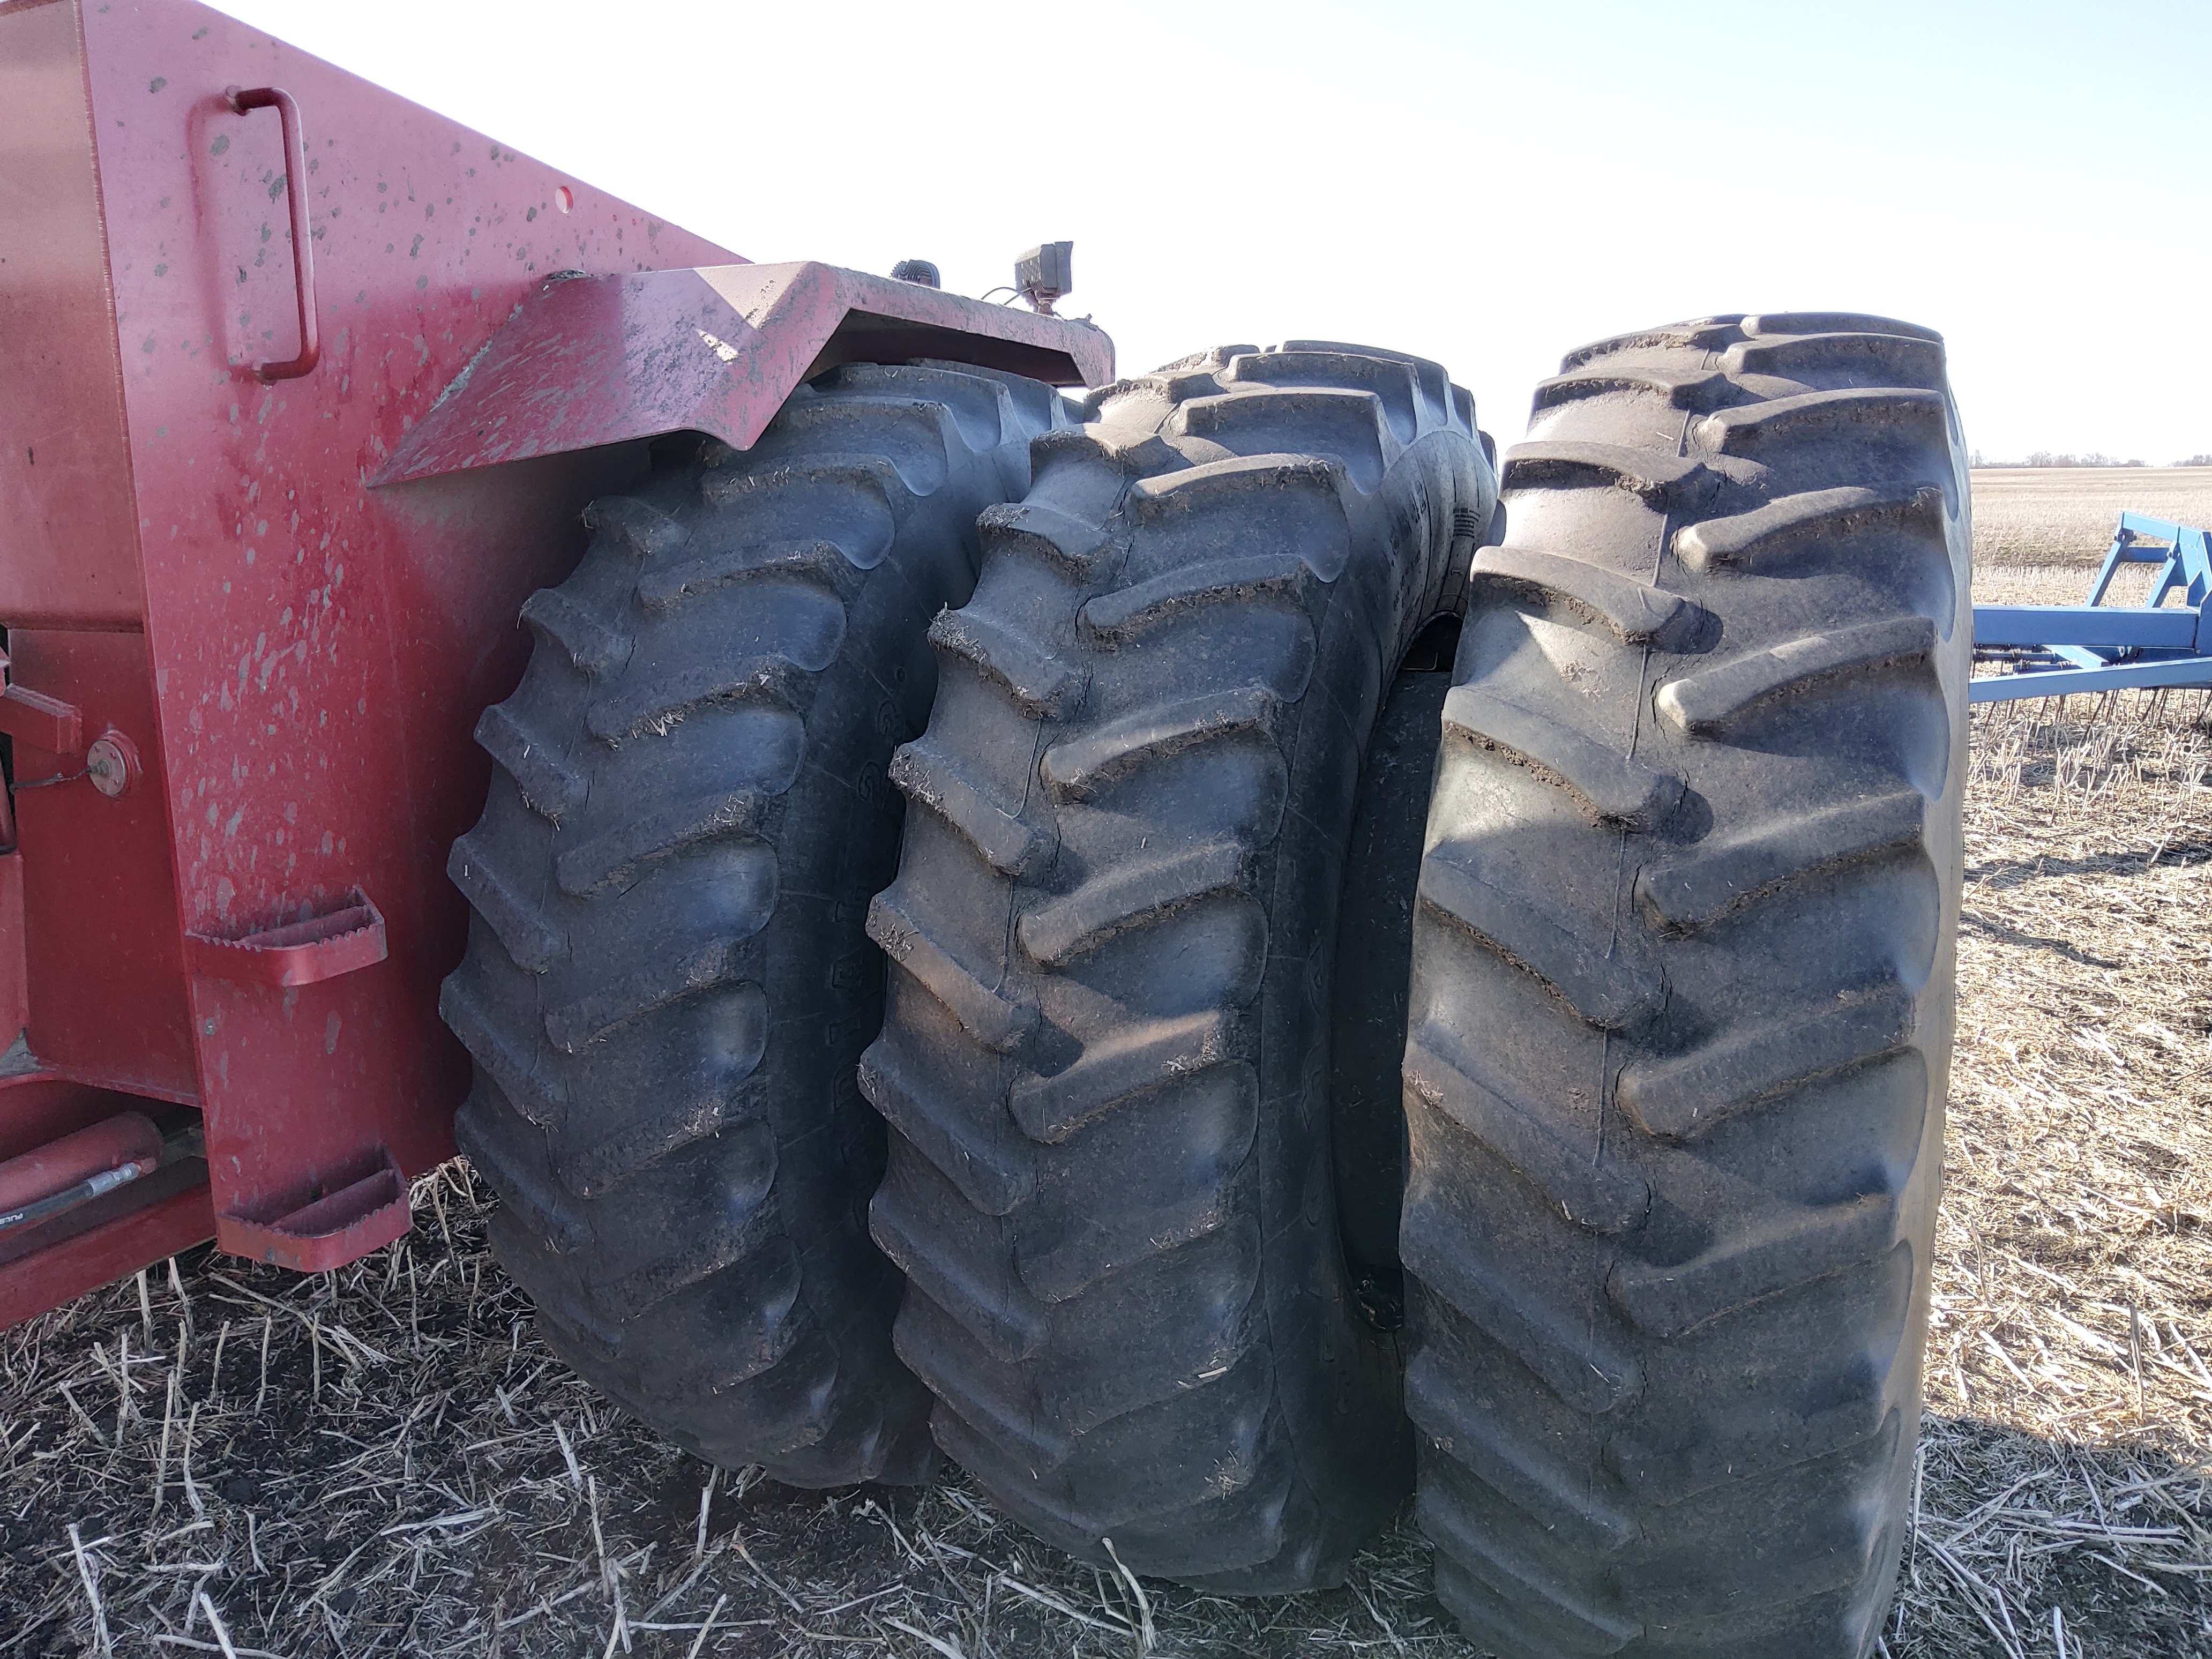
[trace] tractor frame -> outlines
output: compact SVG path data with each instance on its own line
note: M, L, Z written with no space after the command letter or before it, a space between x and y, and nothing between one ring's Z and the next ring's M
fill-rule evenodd
M437 1017L437 986L462 955L467 908L442 872L448 847L481 811L489 766L470 739L480 711L513 690L528 653L517 610L580 556L584 504L640 477L654 437L690 429L747 447L800 383L844 362L940 358L1075 386L1111 380L1111 343L1090 325L813 263L763 266L190 0L11 0L0 6L0 604L7 661L0 718L11 786L0 846L0 1161L20 1158L133 1109L156 1118L169 1149L157 1166L40 1223L0 1229L0 1327L213 1237L222 1249L310 1272L350 1261L407 1230L409 1180L447 1157L468 1062Z

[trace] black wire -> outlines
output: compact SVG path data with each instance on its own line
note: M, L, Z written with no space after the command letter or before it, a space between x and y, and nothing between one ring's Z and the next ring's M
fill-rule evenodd
M31 1226L126 1185L152 1172L136 1161L122 1167L133 1171L123 1180L100 1184L119 1170L103 1171L77 1182L69 1188L0 1213L0 1231Z

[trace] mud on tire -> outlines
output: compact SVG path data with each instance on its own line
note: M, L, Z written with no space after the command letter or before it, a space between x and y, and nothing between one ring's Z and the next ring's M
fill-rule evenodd
M1469 400L1433 364L1355 347L1295 342L1277 351L1229 347L1098 393L1086 426L1039 440L1028 499L985 515L983 574L973 602L933 625L939 690L926 736L898 751L890 775L911 799L899 877L872 908L869 931L894 963L884 1035L862 1061L861 1085L893 1127L889 1171L873 1206L874 1235L912 1281L896 1328L897 1349L937 1394L936 1437L1015 1516L1066 1550L1213 1589L1258 1594L1336 1582L1359 1540L1393 1512L1411 1479L1395 1342L1355 1305L1339 1244L1330 1182L1328 1036L1337 897L1361 755L1398 658L1464 568L1495 502Z
M932 616L973 588L977 513L1027 487L1029 438L1066 420L1059 395L1034 382L946 368L853 366L800 389L750 452L700 441L636 495L594 503L589 549L574 574L523 607L537 641L520 688L483 716L477 738L496 763L483 820L453 847L448 872L474 908L465 960L445 984L441 1009L476 1061L457 1139L502 1198L491 1231L500 1260L533 1297L550 1345L594 1384L696 1455L804 1486L922 1479L933 1464L925 1393L890 1351L899 1277L866 1238L865 1206L883 1166L883 1129L856 1090L854 1065L880 1019L882 962L863 933L866 903L894 872L902 804L884 774L894 745L921 729L936 678L924 635Z
M1420 877L1404 1085L1413 1158L1401 1243L1415 1294L1407 1405L1422 1437L1419 1518L1437 1548L1437 1592L1475 1640L1515 1656L1665 1652L1800 1659L1868 1653L1893 1581L1913 1463L1949 1054L1970 630L1966 474L1937 336L1881 318L1799 314L1711 318L1584 347L1539 390L1529 438L1504 463L1505 540L1476 556Z

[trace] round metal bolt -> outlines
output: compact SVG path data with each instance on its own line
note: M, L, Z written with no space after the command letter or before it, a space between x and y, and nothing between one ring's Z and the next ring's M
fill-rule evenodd
M94 742L87 752L86 774L98 793L110 799L119 797L137 781L141 769L135 746L120 732L110 731Z

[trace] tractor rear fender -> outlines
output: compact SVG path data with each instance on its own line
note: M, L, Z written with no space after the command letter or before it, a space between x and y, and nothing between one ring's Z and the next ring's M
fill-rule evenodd
M369 483L375 487L692 429L743 450L750 447L800 383L847 362L939 359L1006 371L1058 386L1106 385L1114 377L1111 339L1094 326L817 262L553 276L522 301Z

